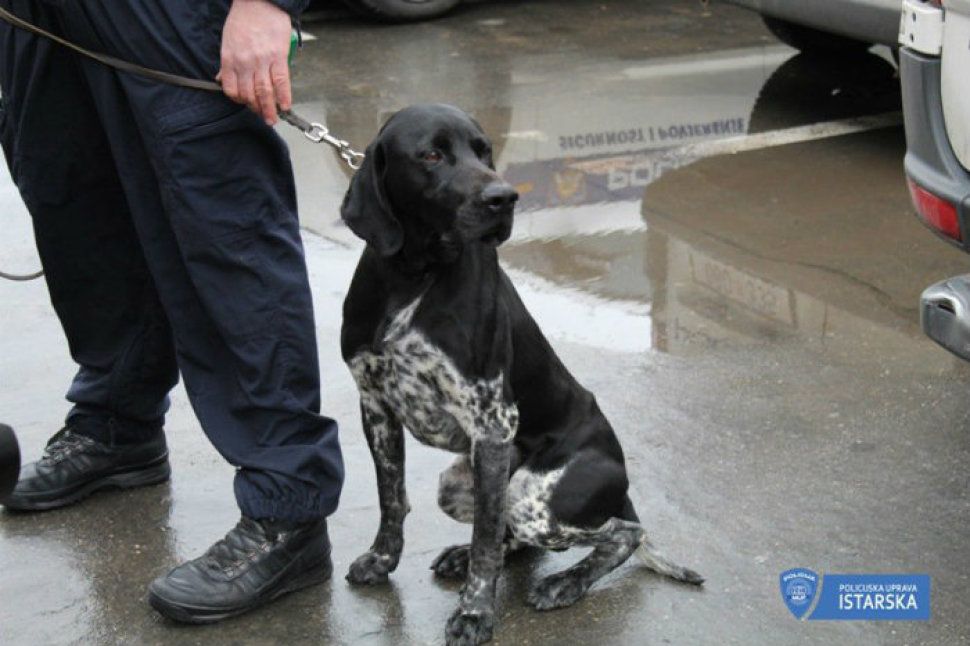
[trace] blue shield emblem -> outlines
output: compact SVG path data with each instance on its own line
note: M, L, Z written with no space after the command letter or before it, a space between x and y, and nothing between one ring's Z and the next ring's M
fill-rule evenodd
M819 576L813 571L803 568L795 568L780 573L780 581L781 595L787 607L797 619L802 619L811 607L819 587Z

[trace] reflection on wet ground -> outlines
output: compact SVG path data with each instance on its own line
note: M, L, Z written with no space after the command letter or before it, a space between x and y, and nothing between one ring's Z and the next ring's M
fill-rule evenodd
M526 146L505 149L506 176L523 192L523 212L519 214L514 238L503 251L507 261L567 285L579 285L608 299L653 303L655 291L665 287L663 260L650 256L664 255L665 236L651 227L649 212L654 190L646 188L671 171L695 163L698 142L892 111L899 108L898 83L893 65L873 54L841 62L835 69L829 61L817 61L780 46L751 50L736 50L663 61L655 68L647 64L626 83L635 88L618 100L622 110L637 115L618 117L636 125L625 131L609 125L616 115L607 99L585 110L578 122L561 128L568 133L584 123L600 132L558 136L559 150L534 148L529 162L512 161ZM677 185L686 202L709 186L710 201L717 205L720 189L716 184ZM723 158L710 163L729 174L736 160ZM582 155L574 149L589 142L592 148L615 149ZM710 221L721 221L715 209L706 214ZM634 141L625 144L617 141L623 135Z
M408 103L441 96L439 87L448 87L450 99L474 114L496 142L497 167L521 195L513 238L501 251L509 266L563 287L612 302L616 319L643 321L646 310L654 320L665 312L654 296L666 292L667 236L650 225L648 187L667 173L698 161L692 144L899 110L898 78L887 49L835 62L815 59L779 44L765 43L699 52L650 54L651 47L633 48L609 38L551 53L545 48L523 47L527 40L506 32L513 24L502 19L434 29L435 38L415 40L388 35L378 56L401 67L386 71L389 89L351 83L342 88L327 84L340 97L300 106L325 118L337 133L364 144L389 114ZM346 177L336 163L320 168L320 162L297 164L317 175L303 198L306 227L332 238L354 242L335 216ZM668 351L666 320L624 336L627 350L652 346ZM468 55L466 38L491 40L492 55L482 58ZM327 57L308 50L301 73L312 74ZM316 152L295 147L303 162ZM662 30L665 16L659 10L654 32ZM672 328L686 334L677 319ZM433 77L420 72L433 67Z
M912 216L901 174L902 132L898 125L839 137L796 139L702 159L690 145L899 110L898 80L887 51L820 63L772 42L756 17L733 7L669 0L473 3L444 20L408 26L371 26L343 18L303 25L318 39L307 43L296 68L298 111L361 147L391 112L414 101L447 100L474 112L495 141L500 171L517 184L523 198L513 237L500 252L521 294L567 365L593 391L622 438L637 506L656 544L709 577L704 591L684 589L632 566L621 568L574 609L540 614L523 605L527 583L576 560L574 553L515 559L501 583L499 644L548 643L672 644L962 643L970 631L962 601L970 566L964 545L970 517L966 398L970 369L921 337L915 300L925 284L965 270L967 258L929 235ZM411 444L408 457L409 517L404 558L389 587L353 590L341 578L352 559L369 544L378 519L373 466L360 434L355 389L336 351L342 298L360 247L336 215L349 175L335 156L281 127L291 145L305 227L307 254L315 296L326 412L341 421L348 477L340 511L331 519L336 575L332 583L283 600L273 608L214 627L188 629L163 622L144 603L145 584L174 563L197 554L235 522L230 469L201 436L182 391L176 392L168 427L175 476L168 486L95 498L81 507L38 516L0 514L0 643L241 643L438 644L455 600L458 586L433 580L427 566L443 546L467 541L468 532L435 509L437 475L451 457ZM64 413L56 404L72 369L41 285L0 285L8 316L3 323L0 410L20 431L26 453L35 456ZM793 621L778 598L777 574L794 565L832 572L929 571L934 585L933 623L906 626ZM18 208L7 180L0 182L0 206Z

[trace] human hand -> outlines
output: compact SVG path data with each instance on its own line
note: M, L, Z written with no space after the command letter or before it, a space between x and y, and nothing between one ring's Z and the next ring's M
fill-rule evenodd
M234 101L247 105L271 126L277 122L277 105L284 110L289 110L292 102L288 57L290 43L291 23L290 15L268 0L233 0L224 26L221 49L221 67L216 79L221 81L224 93Z

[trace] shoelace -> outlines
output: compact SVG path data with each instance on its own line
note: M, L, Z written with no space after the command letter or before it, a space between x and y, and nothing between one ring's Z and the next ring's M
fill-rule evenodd
M207 552L205 558L206 565L212 569L221 571L230 576L243 569L246 565L255 561L259 554L269 551L276 537L269 535L265 528L256 521L249 518L243 517L232 531L227 533L225 537L216 542Z
M95 444L94 440L86 436L77 434L69 427L65 427L52 436L47 445L44 452L43 459L47 461L56 462L64 459L80 449L89 447Z

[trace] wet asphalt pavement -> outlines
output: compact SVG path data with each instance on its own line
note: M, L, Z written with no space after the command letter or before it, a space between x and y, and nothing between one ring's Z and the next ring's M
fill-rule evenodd
M596 396L624 443L637 508L656 545L709 579L702 590L671 583L629 561L572 608L540 614L524 604L527 583L577 560L578 552L513 559L500 582L498 644L766 644L770 643L955 644L970 641L967 605L970 517L969 368L921 336L916 305L923 286L966 270L970 259L930 235L913 217L902 176L898 81L887 50L830 63L812 61L772 41L756 17L731 7L673 0L475 3L438 22L407 26L372 26L337 14L304 25L312 36L294 68L298 112L327 122L339 136L363 147L389 113L412 102L445 99L474 113L495 141L499 169L523 194L516 229L501 254L526 303L568 366ZM469 529L446 518L434 504L438 473L452 458L409 440L408 484L412 505L402 563L387 587L357 590L342 580L350 561L370 544L378 517L373 467L361 434L354 386L337 353L340 304L361 246L338 221L338 206L349 175L334 155L281 126L294 154L316 308L326 413L340 420L348 476L340 510L331 518L335 579L244 617L211 627L183 627L162 620L145 603L146 583L183 559L194 557L237 521L229 468L203 438L181 388L175 394L168 427L174 473L169 485L97 496L77 507L38 515L0 514L0 644L441 644L444 624L457 599L457 585L435 581L427 567L442 547L468 541ZM73 369L41 282L0 285L0 417L17 428L26 455L36 456L67 410L62 398ZM795 565L823 572L926 572L933 577L932 621L925 623L798 622L779 599L778 573ZM3 219L2 270L33 270L28 221L5 174L0 182ZM834 127L806 130L800 126L881 114L881 127L833 137ZM709 142L749 134L735 149Z

